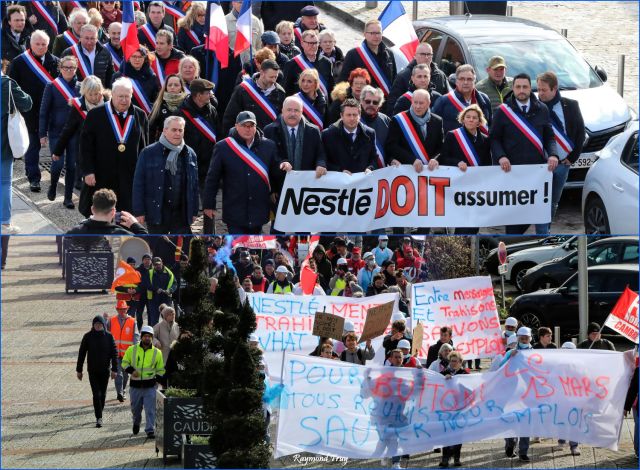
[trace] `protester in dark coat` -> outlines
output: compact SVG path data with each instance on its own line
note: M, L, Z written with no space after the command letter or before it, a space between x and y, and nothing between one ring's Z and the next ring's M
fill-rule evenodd
M76 370L78 379L82 381L85 356L87 360L87 367L93 398L93 404L96 421L96 427L102 427L102 413L105 405L109 376L114 380L118 369L117 359L118 355L115 341L111 333L106 331L105 322L103 316L95 316L92 322L92 329L83 336L78 355Z
M140 47L138 50L133 52L128 61L124 63L120 71L114 74L113 79L114 81L121 77L125 76L135 82L138 88L145 95L139 97L135 92L133 99L134 104L145 111L149 116L159 92L159 86L156 75L151 68L149 64L148 52L144 47Z
M105 88L109 88L113 80L114 71L112 58L110 53L103 45L96 41L94 46L92 40L88 39L91 35L97 37L97 29L91 25L84 25L81 30L81 35L77 50L79 60L83 60L88 70L90 75L94 75L100 78ZM95 55L92 68L89 66L90 62L83 49L91 50L95 50ZM70 55L74 55L71 47L64 49L60 57L64 57ZM86 77L81 67L78 67L77 74L78 80L82 80Z
M7 15L2 21L1 37L0 41L2 45L2 60L12 61L16 57L21 54L27 49L31 32L31 29L27 27L26 21L26 14L23 6L12 5L8 8Z
M27 20L29 24L27 27L33 31L38 30L42 30L48 35L51 40L47 48L51 53L54 43L53 39L58 35L63 33L69 26L67 19L58 2L52 1L43 1L39 3L45 8L55 23L56 28L54 29L41 13L33 4L35 2L22 2L25 6L27 10Z
M428 368L434 361L438 359L440 348L443 344L450 344L452 347L454 344L452 340L452 331L450 327L441 327L438 341L430 346L428 350L426 362L426 368Z

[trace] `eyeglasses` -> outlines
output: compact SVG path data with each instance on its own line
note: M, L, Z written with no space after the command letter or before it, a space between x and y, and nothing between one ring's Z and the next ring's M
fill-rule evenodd
M317 45L320 43L316 42L302 41L306 44L311 45Z
M133 55L129 57L131 58L129 59L134 60L142 60L146 57L137 55Z
M365 34L378 35L382 35L382 32L376 31L366 31Z
M370 100L367 99L363 100L365 104L367 104L371 105L371 104L375 105L379 105L380 101L376 100Z
M416 55L420 56L431 57L433 56L433 53L417 53Z
M61 70L68 71L76 70L78 68L75 66L63 66L62 65Z

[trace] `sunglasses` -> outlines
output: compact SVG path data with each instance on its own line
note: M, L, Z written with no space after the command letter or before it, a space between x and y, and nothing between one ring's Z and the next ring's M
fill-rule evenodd
M380 103L380 101L376 100L369 100L367 99L363 100L365 104L367 104L371 105L371 104L375 105L379 105Z

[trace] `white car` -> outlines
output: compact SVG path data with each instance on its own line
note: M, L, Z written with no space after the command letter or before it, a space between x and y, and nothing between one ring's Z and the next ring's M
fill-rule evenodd
M578 240L576 236L568 236L564 242L554 245L547 245L530 248L516 252L507 256L505 279L521 290L521 282L527 270L538 264L557 258L563 257L577 249Z
M582 194L582 210L586 234L637 234L639 221L638 214L639 209L638 196L639 185L638 174L638 121L632 121L624 132L612 138L599 153L599 157L587 173Z

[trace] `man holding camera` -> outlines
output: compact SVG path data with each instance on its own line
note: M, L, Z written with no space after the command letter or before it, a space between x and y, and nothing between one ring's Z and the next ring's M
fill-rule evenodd
M92 215L68 231L67 234L72 235L139 235L148 233L145 227L141 225L133 215L126 211L116 212L117 197L115 193L110 189L103 188L95 192L92 199L91 211Z

